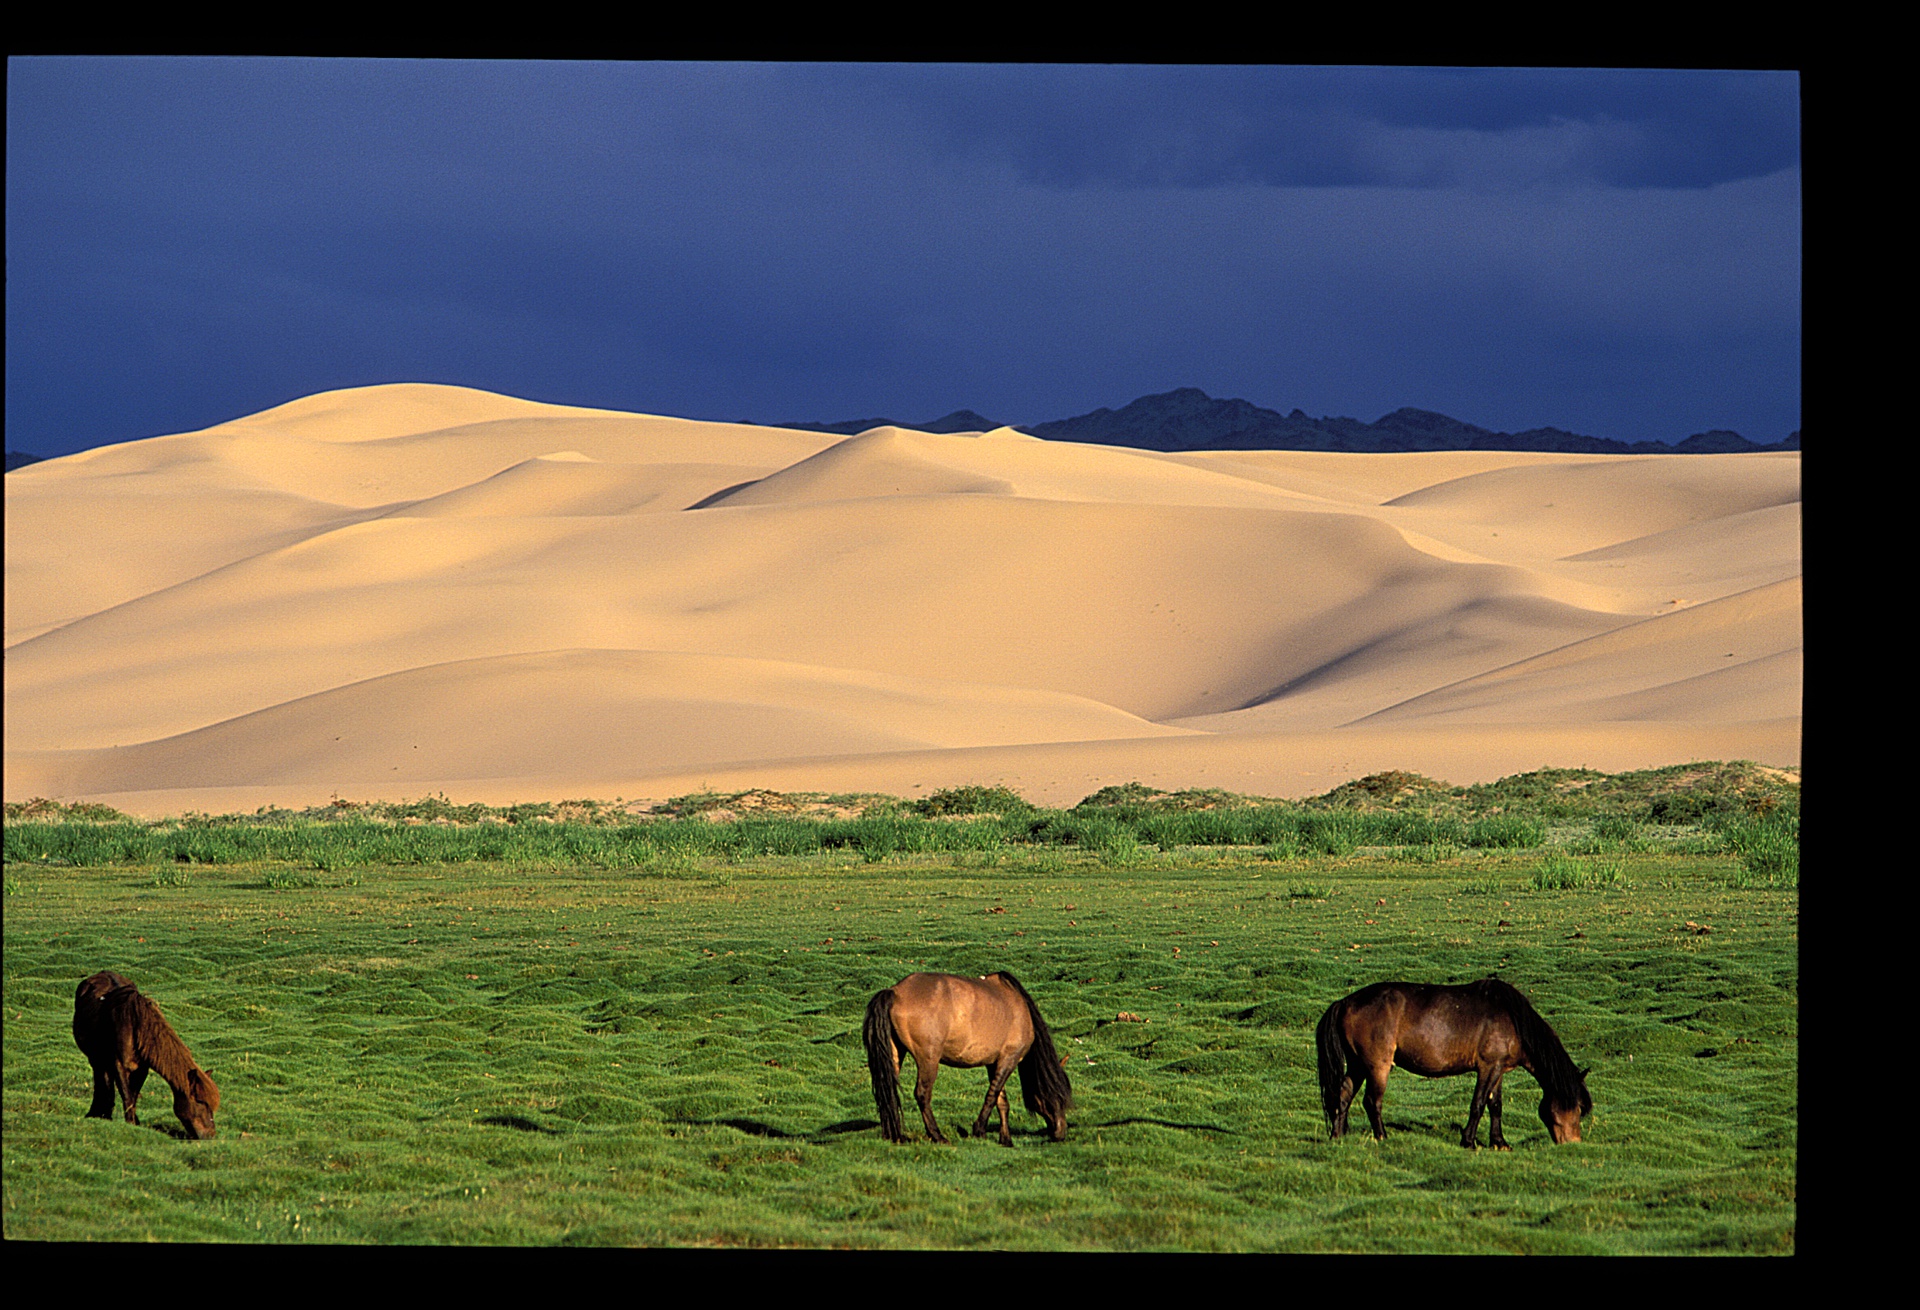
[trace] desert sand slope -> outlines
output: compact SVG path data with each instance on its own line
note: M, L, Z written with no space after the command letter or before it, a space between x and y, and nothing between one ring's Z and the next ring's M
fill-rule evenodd
M1718 756L1798 763L1801 618L1798 455L1616 457L1460 452L1376 456L1216 451L1184 456L1041 441L1008 431L963 436L881 428L850 437L545 405L466 389L411 384L326 393L210 429L51 460L7 476L5 795L108 795L135 811L270 794L273 801L437 792L483 799L669 794L692 778L891 791L1009 778L1034 795L1130 779L1295 794L1360 758L1464 781L1550 764L1628 767Z
M69 788L90 792L134 790L154 776L191 777L208 786L332 782L343 776L386 780L412 788L444 778L486 778L504 764L530 775L637 776L766 756L784 758L1042 742L1187 736L1087 700L1055 693L927 680L732 657L655 652L576 650L502 656L408 670L288 702L171 738L118 749L63 752L42 767L62 769Z
M1483 721L1677 720L1734 722L1797 715L1802 702L1802 583L1795 578L1638 622L1444 687L1367 716L1369 723L1456 718Z

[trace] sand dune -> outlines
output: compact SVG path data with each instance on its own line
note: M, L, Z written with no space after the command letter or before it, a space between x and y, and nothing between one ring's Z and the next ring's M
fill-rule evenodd
M1691 721L1736 721L1797 715L1801 702L1802 585L1797 577L1638 622L1458 682L1367 716L1367 722L1464 717L1476 722L1601 719L1681 719Z
M1039 441L1007 430L969 436L880 428L852 437L579 409L413 383L328 393L199 432L110 446L7 475L5 796L98 795L140 812L272 793L275 803L430 793L479 799L669 795L692 778L910 793L931 785L1015 779L1035 796L1130 779L1298 795L1358 758L1465 782L1547 764L1631 767L1710 757L1798 763L1801 628L1798 454L1594 458L1532 453L1149 452Z

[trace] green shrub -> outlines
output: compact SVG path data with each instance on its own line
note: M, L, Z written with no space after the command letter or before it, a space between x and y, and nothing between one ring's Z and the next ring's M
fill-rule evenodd
M982 814L1009 815L1024 815L1033 813L1036 807L1007 787L962 786L937 791L913 804L912 809L927 817Z

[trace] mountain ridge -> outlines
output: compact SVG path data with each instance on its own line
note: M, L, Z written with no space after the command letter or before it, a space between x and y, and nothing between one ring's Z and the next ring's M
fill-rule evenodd
M1427 410L1404 406L1371 423L1345 416L1312 418L1297 407L1285 415L1241 399L1212 397L1199 388L1188 387L1141 397L1116 410L1103 407L1082 415L1040 423L1007 425L1027 434L1045 439L1131 447L1172 453L1205 450L1266 449L1315 450L1375 453L1444 450L1496 450L1594 454L1723 453L1800 449L1799 430L1778 443L1756 443L1727 428L1695 433L1677 443L1620 440L1586 435L1548 426L1515 433L1498 432ZM1003 425L965 408L923 424L880 418L823 423L789 422L778 426L801 430L853 434L886 424L935 433L990 430Z

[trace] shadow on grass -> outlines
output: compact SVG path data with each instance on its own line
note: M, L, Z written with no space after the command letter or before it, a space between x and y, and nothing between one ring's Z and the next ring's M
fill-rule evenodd
M690 1119L674 1121L684 1125L709 1127L724 1126L755 1136L772 1139L808 1141L848 1134L879 1130L880 1124L875 1120L858 1119L838 1122L811 1132L791 1132L766 1123L742 1117L726 1117L717 1119L695 1120Z
M509 1128L519 1131L544 1133L550 1135L561 1135L561 1130L547 1126L521 1116L504 1114L482 1116L476 1122L484 1125Z
M135 1126L147 1128L181 1142L191 1142L195 1140L182 1126L175 1122L149 1122Z
M1237 1136L1240 1131L1217 1125L1178 1122L1141 1117L1130 1117L1096 1122L1087 1120L1082 1126L1088 1129L1143 1125L1159 1126L1184 1131L1195 1131Z

